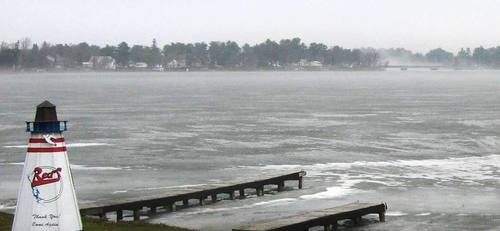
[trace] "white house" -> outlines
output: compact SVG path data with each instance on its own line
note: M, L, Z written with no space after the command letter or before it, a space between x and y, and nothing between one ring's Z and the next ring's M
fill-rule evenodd
M105 70L116 70L116 63L115 59L110 56L92 56L87 64L84 64L94 69ZM84 65L83 63L81 64Z
M82 67L86 69L92 69L93 67L93 63L91 62L82 62Z
M136 62L138 63L133 63L129 64L129 67L134 68L136 70L146 70L148 68L148 64L144 62Z
M309 64L310 67L323 67L323 64L319 61L311 61Z

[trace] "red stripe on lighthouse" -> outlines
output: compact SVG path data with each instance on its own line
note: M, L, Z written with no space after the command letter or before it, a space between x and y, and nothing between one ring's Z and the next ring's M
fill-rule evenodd
M45 139L43 138L30 138L29 141L29 143L47 143ZM66 140L63 138L55 138L51 140L54 142L63 142Z
M27 151L28 153L31 152L37 153L50 152L64 152L66 151L66 147L53 147L41 148L37 148L29 147Z

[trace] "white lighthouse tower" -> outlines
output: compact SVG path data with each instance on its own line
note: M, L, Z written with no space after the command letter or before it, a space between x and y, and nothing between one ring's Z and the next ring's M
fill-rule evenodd
M17 204L12 231L79 231L83 230L78 206L68 160L64 138L62 133L67 130L66 121L57 120L56 106L47 101L45 101L37 106L35 121L31 122L27 122L27 132L31 133L19 189Z

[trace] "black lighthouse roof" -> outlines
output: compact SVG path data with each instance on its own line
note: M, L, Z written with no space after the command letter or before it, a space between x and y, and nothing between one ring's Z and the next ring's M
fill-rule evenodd
M58 120L56 110L56 106L48 101L46 99L45 101L38 105L37 104L37 108L35 118L35 122L57 122Z

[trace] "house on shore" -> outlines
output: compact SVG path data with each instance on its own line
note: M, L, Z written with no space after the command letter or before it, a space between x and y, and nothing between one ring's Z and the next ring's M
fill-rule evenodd
M323 63L319 61L315 60L310 61L305 59L302 59L297 62L292 64L291 63L291 67L295 68L295 70L314 70L323 68Z
M52 56L47 54L46 59L51 67L57 69L63 69L69 67L71 67L73 63L72 62L72 61L65 58L59 55Z
M163 71L165 70L163 66L159 64L155 65L154 65L152 69L152 71L164 72Z
M82 62L82 66L83 68L99 70L116 70L117 67L116 60L110 56L91 56L91 57L88 62Z
M144 71L148 69L148 64L144 62L130 62L129 64L129 68L130 68L137 71Z
M166 68L169 70L173 70L186 69L187 67L186 59L182 59L176 60L178 59L173 59L173 60L169 62L166 64Z
M82 68L87 69L93 69L93 63L91 62L82 62Z
M323 64L319 61L316 60L309 62L309 66L313 68L319 68L323 67Z

